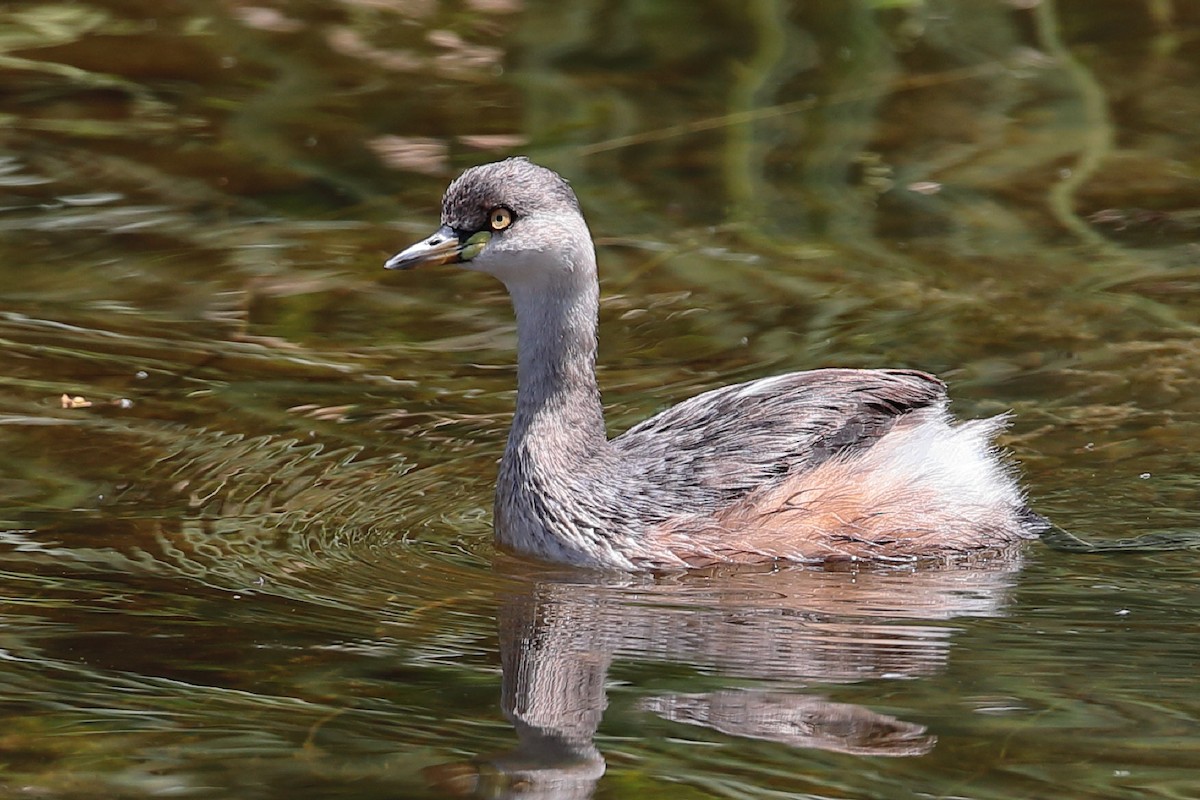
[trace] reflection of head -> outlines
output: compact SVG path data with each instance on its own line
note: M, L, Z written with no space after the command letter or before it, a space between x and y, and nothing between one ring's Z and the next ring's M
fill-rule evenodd
M590 748L590 754L573 754L560 751L553 746L544 750L535 742L522 735L519 748L496 756L478 759L470 763L444 764L422 770L426 780L447 796L470 796L501 800L508 798L522 798L530 800L585 800L593 795L597 783L606 770L604 760L594 748Z

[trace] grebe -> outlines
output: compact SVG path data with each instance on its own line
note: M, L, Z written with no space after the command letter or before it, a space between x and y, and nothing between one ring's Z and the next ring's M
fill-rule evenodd
M644 570L688 569L723 563L944 560L967 553L999 549L1036 536L1047 523L1028 509L1012 470L991 441L1006 424L1004 416L958 423L948 415L946 388L936 377L914 370L823 369L786 374L711 390L681 403L609 440L596 375L598 285L594 245L573 190L561 176L522 157L469 168L445 190L439 230L386 261L388 270L451 263L493 275L505 284L515 309L518 333L518 387L515 414L497 479L494 526L499 545L522 554L586 567Z

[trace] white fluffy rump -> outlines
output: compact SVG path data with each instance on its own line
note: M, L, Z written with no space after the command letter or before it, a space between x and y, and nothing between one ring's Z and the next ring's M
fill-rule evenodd
M931 409L912 414L884 437L865 455L860 469L885 485L897 481L908 484L912 491L933 493L945 508L959 507L965 512L972 508L996 510L1021 508L1024 501L1013 475L993 443L994 437L1007 426L1007 416L952 424L947 414L941 409Z

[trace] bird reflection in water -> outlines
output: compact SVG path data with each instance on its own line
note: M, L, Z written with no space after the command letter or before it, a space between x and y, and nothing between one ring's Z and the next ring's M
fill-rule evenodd
M955 569L785 570L768 572L729 569L653 579L562 570L512 563L505 565L518 584L500 599L499 624L503 671L501 707L517 733L518 747L504 753L480 758L470 765L444 765L427 770L429 780L462 795L562 799L590 798L605 770L605 760L593 740L607 704L606 675L614 659L683 664L728 677L738 685L713 691L658 694L642 698L637 708L671 722L709 729L725 736L854 755L906 757L922 755L934 749L937 738L923 726L855 704L831 701L818 689L857 682L930 677L945 668L955 630L946 620L999 615L1007 603L1019 566L1019 555L1010 552Z

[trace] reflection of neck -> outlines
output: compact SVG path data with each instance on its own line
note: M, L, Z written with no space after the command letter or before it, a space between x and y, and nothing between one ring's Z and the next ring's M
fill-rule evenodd
M499 612L503 677L502 707L514 722L536 732L544 739L554 739L570 749L591 749L593 736L606 706L605 675L611 654L588 648L588 637L565 636L563 631L539 624L537 594L521 594L508 597Z
M489 760L504 774L519 774L531 784L529 796L539 796L539 788L553 787L555 799L589 798L606 767L603 758L592 742L606 705L605 684L609 655L574 647L555 632L538 625L538 602L531 593L507 597L499 610L502 669L502 709L516 731L520 743L516 750Z

